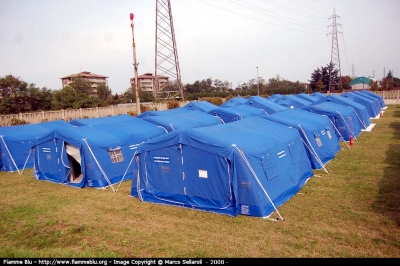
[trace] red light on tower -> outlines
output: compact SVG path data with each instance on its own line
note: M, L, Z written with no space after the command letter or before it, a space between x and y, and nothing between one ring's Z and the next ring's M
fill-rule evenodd
M134 14L132 13L130 13L130 20L133 20L134 18Z

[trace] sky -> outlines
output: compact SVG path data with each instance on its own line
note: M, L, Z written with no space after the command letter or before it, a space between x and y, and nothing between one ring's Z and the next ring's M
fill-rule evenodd
M208 78L231 82L233 88L242 83L258 77L266 80L278 77L291 81L309 82L312 73L319 67L327 65L331 61L332 41L332 18L328 19L336 12L340 63L341 76L373 76L379 80L391 69L397 78L400 71L400 35L398 31L400 24L400 0L171 0L172 13L182 82L185 84ZM61 89L61 77L86 71L109 77L108 84L113 94L125 92L130 86L129 79L134 77L132 39L132 31L130 25L130 13L134 13L134 31L139 75L155 72L155 34L156 0L0 0L0 78L10 74L40 88Z

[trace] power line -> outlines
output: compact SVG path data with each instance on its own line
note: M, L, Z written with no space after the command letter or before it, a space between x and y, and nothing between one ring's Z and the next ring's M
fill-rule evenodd
M235 12L232 11L215 5L205 2L201 0L196 0L203 3L214 7L225 11L231 13L247 18L260 22L278 27L279 27L291 30L305 33L321 35L321 33L310 32L301 30L299 30L287 27L264 21L251 17Z
M306 16L311 14L308 14L303 12L297 11L295 11L292 9L283 5L276 3L270 0L262 0L265 2L269 2L274 5L285 10L293 13L299 15L312 19L313 19L317 21L323 22L325 22L319 19L313 18L308 16ZM310 15L316 17L315 16L317 15L312 15ZM324 17L322 16L317 16L320 17ZM305 13L303 14L302 14L300 13ZM307 15L303 15L305 14L306 14Z
M286 22L289 23L297 25L303 27L315 30L320 30L318 29L317 29L309 27L292 22L282 19L276 16L267 14L261 11L257 10L256 9L259 9L269 13L274 13L269 11L268 11L259 7L249 4L245 3L242 1L238 0L238 1L253 7L257 8L255 9L242 5L231 0L227 0L233 3L243 7L265 15L273 17ZM289 19L293 20L298 21L301 23L309 24L313 25L320 26L320 25L304 22L302 22L298 20L289 18ZM322 29L321 30L322 32Z
M315 12L324 14L329 15L329 14L318 11L305 6L301 4L295 2L291 0L287 0L295 4L303 7L310 10Z
M347 64L348 70L350 67L349 66L349 62L348 61L346 48L344 38L343 32L340 34L342 34L343 42L345 53Z

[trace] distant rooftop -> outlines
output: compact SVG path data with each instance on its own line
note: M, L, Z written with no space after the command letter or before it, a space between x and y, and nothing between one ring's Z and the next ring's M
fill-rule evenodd
M84 71L76 74L73 74L60 78L63 79L76 77L78 76L88 78L109 78L106 76L100 75L92 73L88 71Z

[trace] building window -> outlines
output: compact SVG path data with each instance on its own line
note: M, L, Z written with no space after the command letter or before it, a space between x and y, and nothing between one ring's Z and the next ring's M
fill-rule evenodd
M109 148L111 149L108 150L112 163L116 163L124 161L124 159L122 153L121 147L118 147L114 149Z

